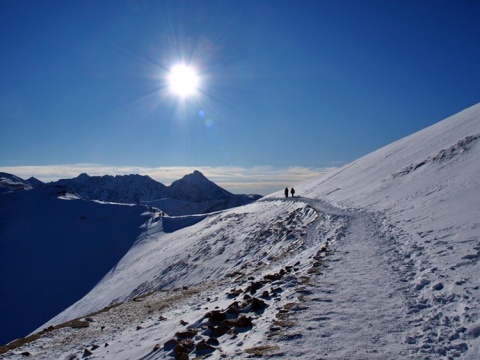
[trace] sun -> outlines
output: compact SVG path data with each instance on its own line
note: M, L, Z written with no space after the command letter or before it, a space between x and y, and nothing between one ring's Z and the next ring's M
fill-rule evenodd
M199 83L199 78L196 72L193 67L182 64L177 64L171 68L168 76L168 80L170 91L174 94L183 98L193 95L197 91Z

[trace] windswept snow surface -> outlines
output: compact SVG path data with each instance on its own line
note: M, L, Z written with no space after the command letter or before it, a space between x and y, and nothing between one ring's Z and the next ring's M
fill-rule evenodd
M149 217L145 207L110 204L83 200L59 187L43 187L36 189L6 192L1 195L0 212L0 341L3 343L27 334L81 298L93 288L103 277L128 251L141 231L140 226L147 221Z
M88 327L53 329L37 340L2 355L9 359L19 359L24 351L39 359L89 357L93 359L168 359L175 356L174 346L164 346L168 340L189 335L197 347L189 356L207 356L211 359L277 358L300 359L480 359L479 273L480 269L480 148L478 142L480 131L480 104L450 118L368 155L331 174L296 187L297 198L284 199L282 191L249 205L211 215L195 225L170 233L164 233L161 219L152 219L129 252L107 276L84 298L45 325L53 325L79 316ZM228 308L229 323L214 322L211 311L222 312ZM85 322L85 315L113 303L120 306L91 316ZM249 317L252 325L235 326L237 316ZM232 311L236 302L241 315ZM226 334L220 331L222 324L228 328ZM208 340L213 346L209 349L203 342ZM252 301L248 295L264 302Z

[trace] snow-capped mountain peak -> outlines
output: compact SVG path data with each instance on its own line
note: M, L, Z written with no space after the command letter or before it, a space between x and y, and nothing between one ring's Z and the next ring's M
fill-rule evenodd
M185 175L182 179L174 181L168 188L168 193L172 198L183 199L188 201L199 202L213 200L218 200L231 198L233 194L215 184L215 183L206 178L200 171L196 170L191 174Z

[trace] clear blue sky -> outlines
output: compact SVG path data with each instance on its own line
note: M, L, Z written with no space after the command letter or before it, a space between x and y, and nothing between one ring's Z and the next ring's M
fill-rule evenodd
M256 168L279 169L299 168L314 172L325 167L340 166L405 136L439 121L480 101L480 1L445 1L389 0L214 1L30 0L3 0L0 4L0 170L20 166L56 167L79 164L98 164L112 168L145 169L176 167L249 170L253 177ZM181 101L170 94L165 79L171 66L182 61L194 66L200 74L199 94Z

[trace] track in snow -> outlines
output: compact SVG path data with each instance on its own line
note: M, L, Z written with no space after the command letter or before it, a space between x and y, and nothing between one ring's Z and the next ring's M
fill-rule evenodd
M377 359L381 357L392 359L405 358L410 351L405 341L406 321L406 310L405 283L401 280L406 274L400 270L408 269L398 256L393 239L386 236L381 222L368 213L351 210L341 210L319 200L301 198L298 200L307 202L321 213L346 218L344 232L329 246L330 254L324 258L320 275L314 275L306 285L301 298L308 310L296 312L294 318L299 327L294 326L279 338L279 344L285 353L296 358L313 359L324 357L330 359ZM315 222L309 230L309 237L317 237L322 231L320 222Z

